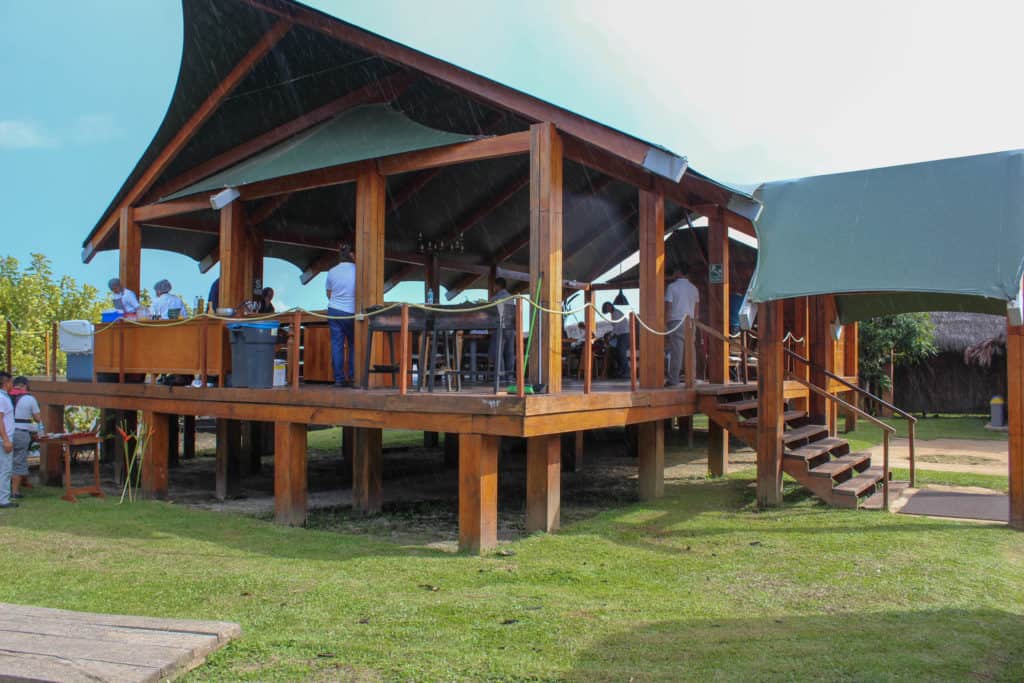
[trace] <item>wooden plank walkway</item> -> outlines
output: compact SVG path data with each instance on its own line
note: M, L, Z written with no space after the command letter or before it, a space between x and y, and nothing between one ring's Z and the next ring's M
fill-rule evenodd
M201 664L205 657L241 634L241 627L236 623L97 614L0 603L0 680L77 682L81 681L142 682L166 680Z

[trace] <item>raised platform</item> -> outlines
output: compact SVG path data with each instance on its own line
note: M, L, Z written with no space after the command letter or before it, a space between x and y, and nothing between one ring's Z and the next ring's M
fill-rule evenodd
M167 680L201 664L206 656L242 634L240 626L234 623L98 614L0 603L0 680L76 682L80 681L143 682Z

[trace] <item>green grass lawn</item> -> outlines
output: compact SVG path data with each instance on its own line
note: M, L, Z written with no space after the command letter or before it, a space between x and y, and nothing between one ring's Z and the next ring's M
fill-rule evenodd
M752 508L749 476L725 480L668 482L664 500L612 509L553 535L534 535L485 557L458 556L419 546L402 546L372 536L280 527L254 519L147 502L128 506L88 499L75 506L59 500L55 489L34 491L18 511L0 513L0 541L7 559L0 601L82 610L238 621L245 635L215 655L187 680L644 681L695 680L1019 680L1024 664L1024 535L999 526L830 509L794 489L782 510L760 513Z
M335 427L321 430L309 431L307 441L308 448L313 449L327 451L338 449L341 442L342 427ZM423 446L423 431L384 429L382 437L383 447L398 447Z

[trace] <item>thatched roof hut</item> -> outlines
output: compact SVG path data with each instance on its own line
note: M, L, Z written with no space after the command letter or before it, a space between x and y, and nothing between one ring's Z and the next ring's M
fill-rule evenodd
M975 313L957 312L931 312L930 316L935 329L935 343L940 353L949 352L962 353L969 347L995 339L1005 340L1006 328L1006 319L1002 316Z

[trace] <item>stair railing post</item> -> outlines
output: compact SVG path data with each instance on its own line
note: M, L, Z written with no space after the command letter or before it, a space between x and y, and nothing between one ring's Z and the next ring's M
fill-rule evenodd
M636 318L635 313L631 311L629 314L629 327L630 379L631 391L636 391L637 387L637 350L636 327Z
M884 431L883 454L883 509L888 513L890 509L889 494L889 466L890 444L890 435L888 431Z
M908 420L908 430L909 450L908 454L909 468L909 483L911 488L916 488L915 443L915 435L916 427L913 420Z
M692 389L695 385L695 364L696 359L695 348L695 327L693 318L688 316L685 320L684 337L684 361L686 381L686 387Z
M401 307L400 328L400 341L399 378L399 395L406 395L408 391L408 364L410 352L409 317L409 308L407 303L402 303Z

